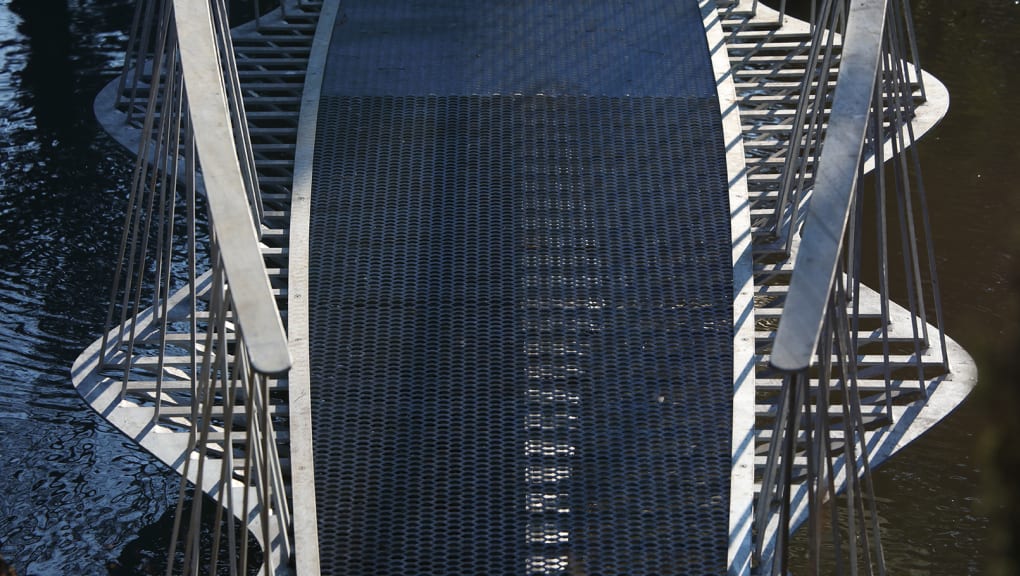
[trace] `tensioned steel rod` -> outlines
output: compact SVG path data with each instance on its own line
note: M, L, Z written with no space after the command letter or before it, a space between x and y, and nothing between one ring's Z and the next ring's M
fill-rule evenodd
M780 322L772 352L771 363L777 369L792 372L807 369L816 350L840 256L856 184L883 42L888 0L863 0L853 4L848 20L840 77L834 96L826 143L819 161L814 195L808 209L803 237L795 266L797 272L792 278L786 307Z
M885 161L885 151L883 145L885 138L882 122L882 110L876 107L872 110L872 124L873 144L875 151L876 178L875 219L876 240L878 249L877 264L879 280L880 307L881 323L880 327L882 347L883 367L887 403L891 402L891 379L889 329L890 302L889 297L889 253L886 180L884 167ZM884 87L882 81L875 84L874 98L880 98Z
M133 118L134 104L138 95L138 89L144 70L146 52L149 44L154 21L153 17L156 6L155 0L147 0L144 15L141 21L144 27L141 31L140 38L136 46L137 50L135 54L135 64L132 74L131 88L127 116L128 122ZM160 62L157 58L153 60L154 67ZM124 59L127 59L131 53L127 52ZM125 76L129 70L125 69ZM159 22L164 21L161 17Z
M777 238L785 238L785 250L787 254L791 252L801 199L810 179L808 175L809 159L818 158L827 119L824 114L826 101L830 93L827 87L832 75L836 35L842 32L840 25L845 8L844 1L825 0L819 12L819 20L813 28L810 56L801 92L801 102L796 112L781 181L779 199L774 217ZM795 145L801 154L793 153Z
M237 70L236 56L231 38L226 6L224 0L214 0L215 17L214 22L222 53L221 61L225 63L226 71L228 101L234 130L237 136L240 166L254 221L259 224L263 221L264 213L257 175L250 133L247 122L243 97ZM256 233L261 240L262 231L261 226L256 225Z

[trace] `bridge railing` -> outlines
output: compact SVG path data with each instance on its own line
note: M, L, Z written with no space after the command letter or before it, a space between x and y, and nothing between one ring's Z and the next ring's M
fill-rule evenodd
M153 51L154 44L158 43L161 0L136 0L127 43L125 69L119 80L115 105L120 106L124 98L135 100L144 89L145 85L143 78ZM285 19L293 12L300 12L300 8L316 4L317 0L285 0L272 3L273 9L278 9ZM236 0L241 4L247 4L257 30L262 28L266 12L264 8L265 0ZM222 21L226 23L230 16L230 8L233 2L226 0L221 8L225 16ZM129 118L133 115L133 110L127 109ZM232 47L223 47L231 53ZM235 81L231 89L239 85Z
M231 564L231 573L246 573L249 554L246 528L257 528L266 555L265 572L290 555L290 510L278 437L281 404L287 401L278 384L291 365L286 333L260 245L263 215L224 0L141 0L136 15L137 58L125 70L126 85L118 92L145 101L145 115L135 120L141 133L105 334L101 370L123 382L120 397L151 406L151 426L187 431L188 437L171 557L182 563L181 572L189 575L205 569L199 558L213 558L212 574L219 557ZM195 497L189 515L182 514L188 480L216 497L215 524L228 527L202 544L202 497Z
M775 235L794 264L782 316L768 358L772 368L783 376L760 491L755 508L755 560L762 574L788 574L790 531L807 516L810 570L821 574L823 563L835 562L841 573L885 573L865 434L876 426L891 424L893 399L915 381L914 393L925 394L925 361L935 356L948 371L945 335L939 330L933 337L927 318L932 311L941 326L941 312L927 210L912 126L916 102L924 98L908 4L905 0L825 0L816 5L810 62L788 146L785 173L774 218ZM885 383L881 389L864 391L859 384L864 378ZM905 303L906 314L893 317L894 298ZM902 253L902 269L892 261L896 252Z

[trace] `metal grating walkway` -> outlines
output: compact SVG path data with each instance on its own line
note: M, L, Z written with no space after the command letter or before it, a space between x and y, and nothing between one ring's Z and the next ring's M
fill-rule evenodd
M325 574L721 574L727 569L733 335L730 218L719 110L700 11L695 0L570 1L351 0L337 24L321 101L313 185L309 273L314 448L321 563Z

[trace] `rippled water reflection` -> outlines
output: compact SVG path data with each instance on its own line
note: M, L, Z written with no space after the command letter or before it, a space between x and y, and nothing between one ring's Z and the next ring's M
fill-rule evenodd
M121 54L130 0L0 0L0 440L0 551L24 575L105 574L107 562L118 557L127 543L163 515L176 499L177 479L88 409L70 386L68 369L78 352L99 333L105 311L102 303L118 236L129 158L96 128L90 103ZM987 363L1003 337L1016 331L1016 318L1002 309L1017 294L1011 280L1020 249L1015 222L1020 221L1020 150L1013 142L1020 129L1020 75L1020 6L1013 0L915 0L924 64L948 83L953 99L950 116L920 144L933 203L949 332L977 356L987 379ZM979 403L971 402L879 471L877 488L890 563L896 574L981 574L988 535L988 516L976 505L982 479L974 449L984 418Z
M141 528L155 520L176 498L177 480L86 407L69 384L69 364L99 330L105 313L100 295L109 278L129 160L112 141L100 134L91 114L91 100L119 55L128 2L56 2L45 0L0 0L0 185L0 528L0 551L23 575L106 574L106 565Z

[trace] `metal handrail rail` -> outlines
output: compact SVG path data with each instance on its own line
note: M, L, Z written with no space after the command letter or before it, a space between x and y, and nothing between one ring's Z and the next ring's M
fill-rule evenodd
M195 147L201 166L201 181L196 183L207 198L212 236L217 239L232 292L237 322L245 336L244 341L253 368L258 374L273 375L288 371L291 363L286 334L267 276L260 248L262 209L241 96L236 80L237 72L225 22L226 16L222 2L188 2L141 0L137 3L131 34L134 54L125 66L117 93L117 102L128 91L127 120L130 124L144 74L166 58L170 77L181 73L185 84L199 88L175 95L181 110L176 111L150 97L145 119L139 126L142 132L133 188L164 186L157 174L172 173L171 187L177 182L184 185L196 166L165 167L147 175L143 168L146 163L169 164L191 162L187 147ZM152 118L158 113L190 116L186 127L178 126L176 139L164 133L163 137L179 141L177 145L159 143ZM126 238L119 261L130 261L123 273L129 278L138 271L133 263L135 252L145 253L147 246L129 247ZM121 306L121 325L125 324L125 313L131 309L131 292L125 289ZM167 44L170 37L187 37L189 42ZM148 90L160 90L160 81L155 77ZM119 268L113 289L121 285ZM107 322L113 322L113 307ZM141 310L135 301L135 313ZM171 19L171 6L176 16Z
M293 555L292 516L286 466L279 447L286 420L278 418L284 401L276 389L293 362L261 241L266 222L224 0L139 0L132 32L132 55L126 65L117 95L126 95L126 121L138 130L136 160L107 320L95 366L96 376L112 377L119 388L118 404L141 408L147 421L143 428L166 430L169 444L147 444L182 475L169 557L178 559L178 542L183 543L183 574L200 571L203 499L194 500L189 515L184 512L188 482L193 482L217 500L211 569L214 573L223 547L232 573L247 573L248 539L234 537L237 519L257 536L265 551L264 574L282 569ZM207 241L200 241L203 217L207 217ZM132 121L132 111L140 111L144 96L144 116ZM199 189L208 210L199 212Z
M193 342L193 351L202 350L201 363L192 373L193 383L189 452L199 457L185 463L171 543L171 556L176 555L180 524L186 519L183 506L186 481L194 465L196 477L204 477L206 468L219 469L217 518L227 509L227 541L232 571L247 572L247 538L238 545L233 537L233 518L248 518L255 509L259 533L267 553L263 563L263 574L274 572L292 556L292 517L272 412L269 376L285 373L292 366L289 344L266 270L259 242L262 210L257 208L259 196L246 127L238 127L244 120L236 69L223 0L173 0L173 15L163 25L173 27L176 38L188 40L175 44L188 123L189 148L201 166L210 223L210 249L212 281L204 343ZM183 574L199 573L201 502L192 506L184 548ZM222 426L223 445L213 440L213 410L222 410L225 422L245 421L243 447L235 457L231 425ZM240 469L245 489L239 498L229 489ZM215 532L211 571L215 573L222 532ZM192 339L197 333L197 310L192 308ZM240 347L231 350L231 333Z
M856 376L856 360L847 310L849 297L841 272L845 270L846 238L851 217L859 221L858 180L863 176L866 147L873 146L881 174L882 121L873 104L882 104L884 66L890 58L886 31L890 0L856 0L848 7L839 5L834 16L847 9L839 70L825 133L813 136L824 140L801 149L801 154L818 155L813 189L803 219L798 217L799 199L789 207L790 237L796 223L803 222L802 235L786 300L771 351L771 366L785 373L754 516L756 543L752 557L763 574L780 575L789 571L789 537L796 523L793 507L793 463L801 449L807 459L806 498L808 502L809 561L815 574L821 571L822 515L831 514L833 544L838 572L843 572L835 493L845 488L849 504L846 511L847 559L850 574L885 574L885 567L878 526ZM826 105L820 91L811 103L803 99L796 124L804 123L806 107ZM842 408L842 424L829 422L830 406ZM833 449L832 429L842 427L842 449ZM834 36L815 29L814 43ZM809 75L804 78L804 95L814 79ZM865 521L864 507L871 507L871 522ZM817 358L816 375L808 370ZM801 141L799 131L789 151ZM799 164L788 160L786 169ZM800 164L801 186L805 171ZM807 194L798 190L794 197Z
M819 160L813 195L809 204L789 291L772 350L771 364L786 373L807 369L816 353L843 249L861 162L864 156L867 132L881 61L889 0L864 0L853 4L848 18L841 64L825 141Z
M257 225L252 219L242 172L234 143L234 134L212 16L209 3L190 0L174 0L175 19L179 37L189 39L178 46L196 146L201 165L212 226L230 287L237 322L243 334L250 364L260 374L278 374L287 371L291 364L287 338L265 269L265 264L259 247Z
M892 424L894 395L893 374L906 379L902 370L916 370L918 393L927 394L923 356L938 357L929 334L926 307L933 304L937 322L942 322L930 227L912 128L917 90L924 99L922 76L916 63L916 46L905 0L826 0L812 34L811 62L836 39L832 31L841 27L837 77L832 95L810 68L804 80L785 167L798 175L786 174L774 225L785 228L786 256L795 258L775 338L768 353L771 368L783 374L753 521L757 539L753 557L763 574L785 574L788 570L790 533L802 519L809 523L809 558L815 573L821 572L824 516L830 519L837 568L845 561L850 573L885 574L885 567L870 472L870 451L862 406L865 402L883 410L876 423ZM889 221L898 216L908 309L898 333L910 337L898 345L913 348L903 368L892 367ZM878 291L862 285L864 211L876 218ZM885 380L885 391L865 398L857 383L863 374L878 375ZM845 532L838 530L837 498L838 491L846 493ZM927 295L919 241L926 243L931 293ZM937 329L943 369L948 370L945 333ZM873 169L874 188L862 186L864 175ZM811 178L805 167L808 160L817 161ZM876 320L867 320L861 312L868 307ZM821 68L828 72L830 57L827 52ZM870 352L883 360L879 362L865 360ZM862 332L874 331L875 338L860 338ZM832 24L830 32L819 29L827 22ZM839 551L845 534L845 554Z

